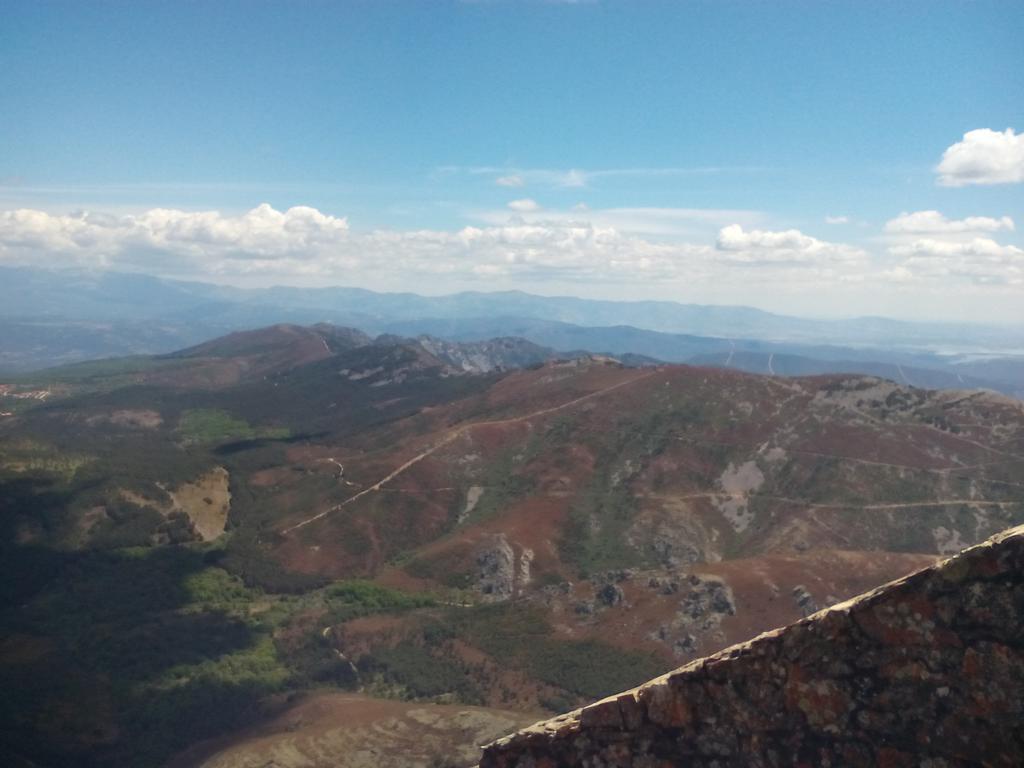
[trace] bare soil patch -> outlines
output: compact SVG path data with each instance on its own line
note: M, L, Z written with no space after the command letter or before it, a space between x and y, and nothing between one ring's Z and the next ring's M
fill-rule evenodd
M426 768L435 764L474 765L479 757L479 745L535 721L541 714L463 706L427 704L375 699L355 694L321 693L302 697L285 711L267 723L196 746L170 762L168 768L263 768L270 765L281 768Z

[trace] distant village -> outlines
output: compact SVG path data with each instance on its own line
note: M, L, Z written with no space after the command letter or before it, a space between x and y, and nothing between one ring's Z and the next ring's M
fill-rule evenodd
M47 399L51 394L50 390L45 389L37 390L29 390L17 391L15 385L0 383L0 398L8 398L20 400L36 400L43 401ZM5 417L10 417L14 415L13 411L0 410L0 418Z

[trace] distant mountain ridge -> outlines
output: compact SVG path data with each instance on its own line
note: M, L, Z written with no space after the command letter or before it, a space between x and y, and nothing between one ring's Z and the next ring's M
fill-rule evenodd
M321 323L311 326L281 324L228 334L203 343L163 355L135 356L60 366L42 371L38 376L58 378L79 378L79 372L124 365L133 370L138 383L180 387L224 388L337 363L342 373L355 379L384 380L397 374L391 363L401 366L411 364L421 370L434 370L443 376L493 373L532 366L569 357L587 357L588 351L578 351L567 355L520 338L508 337L468 342L456 342L425 335L413 338L386 333L373 337L356 329ZM641 365L656 362L639 356L626 356L631 363ZM354 364L353 355L362 361Z
M552 360L577 358L593 355L613 357L626 365L641 366L675 362L784 376L805 376L840 372L873 375L911 386L952 389L991 389L1014 395L1014 381L988 380L951 370L903 365L894 361L864 359L846 360L821 360L785 352L802 347L648 332L629 327L585 328L547 322L497 318L493 322L483 318L474 323L428 323L449 336L422 334L418 336L389 333L374 337L360 330L323 323L307 326L283 324L232 333L154 358L158 360L194 361L208 375L213 367L225 369L208 380L220 386L251 377L279 373L366 346L406 346L432 359L436 367L447 369L450 374L491 372L527 367ZM489 330L499 331L508 326L524 336L485 336ZM856 354L857 350L824 348L822 354L837 354L844 351ZM659 352L660 358L630 350ZM922 366L933 362L924 356ZM396 324L394 328L417 328ZM226 368L235 371L225 377ZM549 341L548 346L533 340Z
M492 293L469 292L437 297L375 292L356 288L276 288L250 290L119 273L51 272L21 268L0 268L0 330L6 339L0 350L0 372L27 371L64 363L134 354L162 354L201 344L218 336L276 324L311 326L319 323L356 328L369 336L392 334L407 337L426 335L452 342L485 342L491 339L517 337L567 356L582 350L616 355L622 359L697 362L769 373L860 372L926 387L983 387L1018 396L1024 393L1024 329L918 323L870 318L841 321L822 321L785 317L750 308L688 305L665 302L619 302L536 296L516 291ZM971 355L937 354L937 348L961 349Z
M426 318L520 317L591 326L629 325L648 330L698 335L863 345L881 342L920 345L962 343L1021 346L1020 327L913 322L871 317L842 320L819 320L784 316L749 307L686 304L664 301L615 301L533 295L519 291L467 292L431 297L408 293L382 293L351 287L241 289L202 283L166 280L139 274L50 271L0 266L0 312L7 317L58 317L99 320L185 317L199 309L227 321L245 320L244 325L253 326L244 311L273 310L294 313L296 321L305 315L343 314L351 320L346 324L376 330L376 324Z

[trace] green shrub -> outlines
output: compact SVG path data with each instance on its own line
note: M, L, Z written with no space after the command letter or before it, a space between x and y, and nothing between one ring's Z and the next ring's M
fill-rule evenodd
M328 605L332 622L340 623L357 617L379 613L406 611L436 605L436 601L430 596L419 594L411 594L392 589L368 581L352 580L333 584L325 589L325 599Z
M214 555L215 562L227 571L240 577L246 586L258 588L268 592L297 594L309 591L325 585L328 580L324 576L289 571L276 560L271 555L257 540L257 531L246 528L235 531L228 540L224 550Z
M186 410L180 417L178 431L187 442L206 443L221 443L229 441L239 441L254 440L258 438L281 438L289 436L289 430L284 428L254 428L244 420L236 418L224 410L206 408Z
M558 639L539 608L525 605L498 604L467 609L448 615L455 633L504 665L518 667L536 679L580 697L597 698L632 687L665 671L663 662L650 654L626 650L594 640L572 641Z
M409 698L434 698L444 695L452 695L464 703L483 703L484 697L470 677L465 666L453 660L439 658L422 646L406 641L392 647L379 648L361 658L358 665L360 674L367 678L376 677L387 683L399 686Z
M151 507L143 507L123 500L119 500L106 506L107 519L100 522L90 531L89 542L97 548L115 548L149 546L156 531L165 521L163 515Z

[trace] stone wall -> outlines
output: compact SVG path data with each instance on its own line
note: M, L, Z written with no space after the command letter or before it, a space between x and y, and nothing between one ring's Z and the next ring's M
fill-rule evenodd
M864 766L945 768L955 766L1024 766L1024 526L1007 531L948 560L782 628L687 665L645 685L511 735L485 748L480 768L552 768L566 766L649 768L735 766Z

